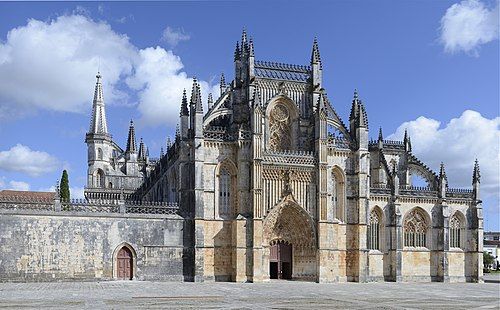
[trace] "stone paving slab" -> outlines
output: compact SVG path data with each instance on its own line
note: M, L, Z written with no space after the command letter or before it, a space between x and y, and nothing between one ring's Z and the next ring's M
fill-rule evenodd
M320 284L307 282L277 281L266 283L193 283L124 281L108 282L69 282L47 283L0 283L0 308L26 309L31 308L76 309L197 309L342 309L469 309L473 308L488 309L500 309L500 283L467 284L423 283L364 283Z

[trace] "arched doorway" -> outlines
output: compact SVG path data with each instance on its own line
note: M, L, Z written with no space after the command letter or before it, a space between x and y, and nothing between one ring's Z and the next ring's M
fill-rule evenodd
M316 256L317 252L316 243L316 233L312 218L295 200L285 198L282 202L277 205L266 217L263 224L263 269L262 271L264 278L315 280L317 276Z
M131 280L133 277L133 255L131 251L128 247L124 246L118 251L118 252L116 260L117 272L117 278L120 279L127 280Z
M292 279L292 262L293 264L292 255L292 245L284 241L281 240L272 242L270 249L270 279Z

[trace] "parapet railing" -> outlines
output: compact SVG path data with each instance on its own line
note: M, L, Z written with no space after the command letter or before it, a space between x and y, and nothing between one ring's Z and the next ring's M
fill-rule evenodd
M341 137L328 136L328 147L342 149L350 149L350 144L349 140L346 139Z
M438 197L438 190L431 187L408 186L404 185L399 185L399 195L404 196L417 196ZM446 188L446 197L451 198L472 198L473 191L470 189ZM379 184L377 185L372 185L370 188L370 192L374 194L391 194L391 187L386 184Z
M178 203L170 202L156 202L134 201L104 200L90 201L83 199L78 200L62 201L47 199L29 198L19 197L0 197L0 210L24 210L41 211L66 212L101 213L130 214L152 214L173 215L178 214L180 209Z

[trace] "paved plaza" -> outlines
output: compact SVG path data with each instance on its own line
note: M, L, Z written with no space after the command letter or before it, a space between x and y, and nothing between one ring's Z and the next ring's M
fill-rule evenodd
M0 308L13 308L18 309L29 308L74 309L117 309L121 308L134 309L140 308L209 309L328 309L336 308L349 309L468 309L472 308L493 309L500 309L500 283L471 284L415 283L365 283L321 284L305 282L279 281L259 284L243 283L187 283L127 281L111 281L109 282L69 282L47 283L0 283Z

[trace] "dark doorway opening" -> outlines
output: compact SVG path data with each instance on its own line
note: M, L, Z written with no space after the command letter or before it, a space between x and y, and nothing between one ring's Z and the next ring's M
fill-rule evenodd
M270 279L292 279L292 245L287 242L283 241L278 241L271 244L270 255Z
M133 277L133 272L132 268L133 264L133 256L131 250L127 247L123 246L119 251L117 257L117 277L118 279L122 279L131 280Z

